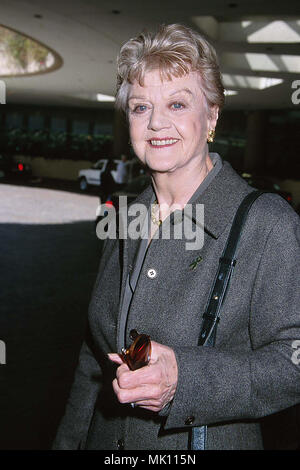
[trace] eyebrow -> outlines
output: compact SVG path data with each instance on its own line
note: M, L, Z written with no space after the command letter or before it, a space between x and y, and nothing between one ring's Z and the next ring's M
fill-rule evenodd
M190 90L187 88L182 88L184 89L177 90L170 94L169 96L172 96L179 93L184 92L188 93L190 96L194 96L194 95L191 90ZM133 99L140 99L144 100L147 99L146 97L142 96L138 96L132 95L134 96L129 97L128 101L129 101Z
M144 100L147 99L143 96L132 96L130 97L129 97L128 101L129 101L133 99L140 99Z
M194 95L191 90L187 88L183 88L183 89L178 90L170 94L172 95L169 96L172 96L176 94L181 92L185 92L192 96L194 96Z

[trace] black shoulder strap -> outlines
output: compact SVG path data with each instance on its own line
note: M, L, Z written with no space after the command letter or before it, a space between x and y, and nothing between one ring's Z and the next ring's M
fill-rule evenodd
M237 250L238 243L249 211L253 203L264 191L257 191L255 190L247 195L241 203L236 213L225 248L219 262L219 266L210 295L208 303L203 317L203 321L198 343L200 345L213 347L215 343L217 324L219 320L221 307L225 297L233 270L236 263L235 255ZM191 428L190 443L190 450L205 450L207 437L207 426L200 426Z
M221 306L224 301L229 283L236 261L235 255L237 250L238 243L249 211L253 203L264 191L257 191L255 190L246 196L241 203L236 213L226 245L222 255L219 261L219 268L217 272L206 309L203 317L203 321L201 331L199 338L198 345L214 346L216 331L216 326L219 320Z

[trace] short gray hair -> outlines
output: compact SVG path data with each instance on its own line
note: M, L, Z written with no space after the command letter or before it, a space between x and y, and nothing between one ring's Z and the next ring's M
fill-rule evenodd
M128 41L121 47L117 62L118 67L116 105L117 109L127 112L129 87L136 79L143 87L145 72L155 69L160 70L161 78L170 80L174 77L180 77L192 71L199 72L201 78L202 90L209 108L215 105L221 110L224 104L224 91L217 56L214 48L204 37L190 28L179 24L161 25L156 33L143 32Z

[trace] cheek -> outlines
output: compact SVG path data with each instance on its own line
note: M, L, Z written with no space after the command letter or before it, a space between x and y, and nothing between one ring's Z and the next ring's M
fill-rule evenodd
M146 142L144 136L143 127L140 122L138 122L134 120L130 121L129 122L129 131L130 141L134 152L139 159L143 161L147 143Z
M129 123L129 134L132 142L134 140L136 132L136 128L135 123L130 120Z
M130 137L132 142L137 142L137 143L143 140L144 132L143 133L144 129L143 123L138 120L133 119L129 121L129 131Z
M198 114L188 119L184 120L180 123L178 123L178 129L183 138L185 143L192 146L196 145L198 146L202 141L206 141L207 129L207 124Z
M207 138L208 128L208 122L206 116L206 112L205 114L198 116L198 120L195 121L195 131L198 135L198 137L201 141L206 142Z

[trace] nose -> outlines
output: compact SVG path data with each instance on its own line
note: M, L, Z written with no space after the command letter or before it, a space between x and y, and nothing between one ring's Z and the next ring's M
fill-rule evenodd
M152 110L149 121L148 125L148 129L151 130L157 131L165 128L169 128L170 126L170 122L168 118L163 114L162 110L157 107L153 107Z

